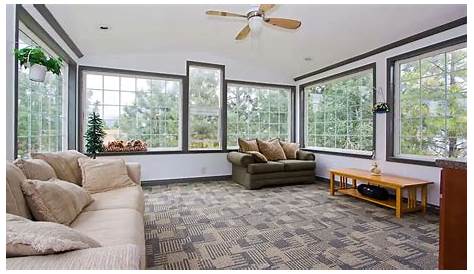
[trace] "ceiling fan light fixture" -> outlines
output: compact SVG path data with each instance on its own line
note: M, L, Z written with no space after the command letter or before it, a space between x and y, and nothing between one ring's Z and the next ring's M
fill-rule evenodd
M263 23L263 18L260 16L254 16L248 19L249 26L251 30L252 33L257 34L261 31Z

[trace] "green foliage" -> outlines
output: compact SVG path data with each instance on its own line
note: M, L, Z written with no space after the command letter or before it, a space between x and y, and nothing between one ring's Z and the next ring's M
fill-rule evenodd
M86 152L90 154L95 159L97 153L104 151L104 145L103 143L106 133L103 128L104 128L104 122L96 112L89 113L88 122L88 127L85 135L86 147Z
M61 71L60 71L62 64L62 60L60 57L56 58L52 57L47 57L43 50L39 47L35 46L30 46L32 47L27 47L19 49L14 49L14 53L21 66L28 68L28 65L38 64L46 67L48 71L52 72L53 74L60 75Z

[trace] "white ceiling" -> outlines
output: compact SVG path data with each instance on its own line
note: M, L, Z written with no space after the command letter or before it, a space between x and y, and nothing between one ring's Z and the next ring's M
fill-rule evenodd
M85 55L118 54L151 54L156 53L185 54L189 52L204 52L209 55L222 56L248 61L250 67L253 61L266 63L270 67L285 68L291 78L354 56L417 33L465 16L467 12L465 5L296 5L284 4L267 13L267 17L283 17L301 20L303 25L296 31L285 30L267 25L258 37L235 42L234 37L246 23L245 19L205 16L205 11L209 9L246 13L251 5L46 5L52 13ZM103 24L109 25L112 29L106 32L98 30L98 26ZM312 57L312 62L304 61L304 57Z

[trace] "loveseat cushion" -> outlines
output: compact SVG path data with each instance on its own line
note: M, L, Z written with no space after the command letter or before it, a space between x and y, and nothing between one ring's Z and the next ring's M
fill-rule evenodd
M248 173L253 174L267 173L284 171L284 164L282 163L271 161L266 162L268 163L259 163L249 164L247 168Z
M21 186L22 183L28 179L25 176L19 168L10 162L6 162L6 212L12 214L24 217L30 219L32 218L32 216L22 191Z
M30 156L34 159L41 159L46 161L54 170L58 178L62 180L74 183L78 185L82 184L81 171L78 162L78 158L87 158L87 156L77 151L73 150L67 150L69 151L53 152L32 152Z
M18 159L13 162L16 166L20 168L24 174L28 179L45 181L53 178L57 178L56 174L53 168L45 161L41 159Z
M142 188L139 186L133 186L129 187L115 189L110 191L92 194L93 202L83 210L85 211L83 212L90 211L109 209L126 208L133 209L137 211L142 214L144 213L144 196Z
M308 170L315 169L315 163L314 161L294 160L281 160L277 162L284 164L284 170L287 171L291 171Z

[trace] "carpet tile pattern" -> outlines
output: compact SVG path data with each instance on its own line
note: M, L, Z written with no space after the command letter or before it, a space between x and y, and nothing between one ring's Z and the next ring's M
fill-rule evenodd
M394 217L394 211L346 196L329 196L327 184L319 182L311 184L263 188L259 190L247 190L232 181L182 183L145 187L145 225L147 268L152 269L436 269L438 249L438 217L430 212L425 215L420 213L406 214L401 220Z

